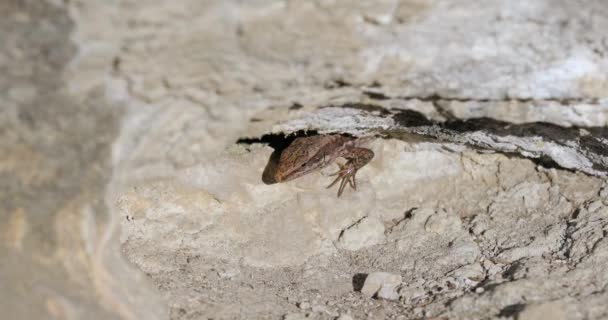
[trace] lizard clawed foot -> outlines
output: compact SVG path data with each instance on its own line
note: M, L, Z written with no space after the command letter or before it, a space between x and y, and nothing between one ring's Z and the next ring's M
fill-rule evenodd
M348 161L347 163L343 165L338 163L340 170L334 173L329 176L333 176L337 175L337 177L331 184L326 187L331 188L335 184L341 179L341 181L337 196L340 197L345 187L347 182L356 191L356 181L355 176L357 169L352 162Z

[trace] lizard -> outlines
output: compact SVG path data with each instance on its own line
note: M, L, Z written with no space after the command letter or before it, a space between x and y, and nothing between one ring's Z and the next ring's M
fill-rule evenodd
M284 182L292 180L327 166L340 157L344 158L348 161L344 164L339 164L340 170L330 176L336 175L338 177L326 188L330 188L340 180L341 181L337 196L340 197L347 183L356 191L356 180L355 176L358 170L367 164L374 156L373 150L356 146L357 138L349 137L337 134L330 134L328 135L317 135L305 137L298 137L286 148L281 152L274 176L275 182Z

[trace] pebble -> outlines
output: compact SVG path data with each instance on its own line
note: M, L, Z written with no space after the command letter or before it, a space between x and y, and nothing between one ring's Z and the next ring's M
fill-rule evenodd
M391 290L396 292L396 288L400 285L402 281L402 277L399 275L386 272L374 272L369 274L366 278L363 286L361 290L362 294L368 297L372 297L378 293L384 287L383 293L383 297L379 298L389 297L391 298L395 296L391 293Z
M217 272L217 273L220 278L229 280L233 278L239 274L241 272L237 269L229 269L225 270L221 270Z
M399 299L399 295L397 292L397 287L398 286L390 284L392 285L383 285L378 292L377 294L377 298L386 300L395 301Z

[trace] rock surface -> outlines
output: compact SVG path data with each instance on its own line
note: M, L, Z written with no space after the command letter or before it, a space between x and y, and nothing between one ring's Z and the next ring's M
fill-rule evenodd
M338 247L349 250L357 250L381 243L385 240L384 232L385 230L383 223L379 219L371 217L366 217L352 226L344 230L338 240Z
M75 1L7 1L0 5L0 71L0 258L0 310L21 319L64 318L119 319L278 319L473 318L527 319L542 316L569 319L604 319L608 317L608 194L607 171L608 79L607 47L608 10L603 0L486 1L481 8L478 1L415 0L359 2L337 1ZM339 132L358 136L377 156L357 174L357 191L347 190L339 199L326 188L335 165L286 183L266 184L263 177L278 152L294 136ZM368 290L382 299L371 299L361 293L361 276L379 270L394 275L395 281Z

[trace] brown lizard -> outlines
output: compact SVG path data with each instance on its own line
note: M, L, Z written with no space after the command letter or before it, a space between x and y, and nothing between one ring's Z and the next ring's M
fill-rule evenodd
M357 171L368 163L375 156L372 150L355 146L356 138L343 136L338 134L331 135L319 135L297 138L285 149L281 153L274 176L276 182L283 182L291 180L307 174L313 171L318 170L330 164L339 157L347 159L345 164L338 164L341 170L331 175L337 175L337 177L327 188L332 187L337 181L341 179L339 190L337 195L340 197L347 183L356 191L356 183L355 176Z

